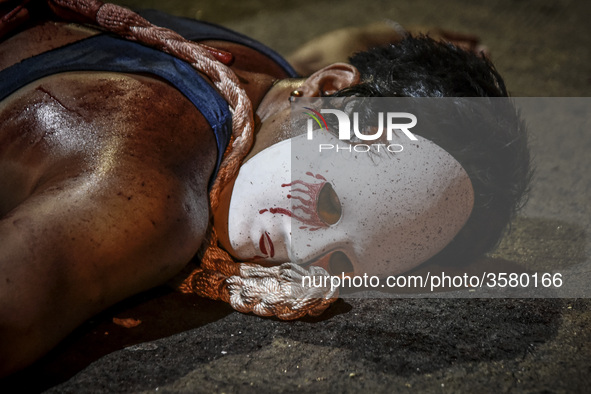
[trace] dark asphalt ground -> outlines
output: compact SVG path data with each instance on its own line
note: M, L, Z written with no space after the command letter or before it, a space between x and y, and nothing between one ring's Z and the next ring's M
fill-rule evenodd
M234 312L225 304L183 295L161 288L122 303L89 322L33 368L0 385L0 392L20 392L49 389L48 393L121 392L375 392L484 392L587 393L591 386L591 302L586 298L532 299L341 299L321 318L284 322ZM221 1L174 1L128 1L121 4L154 8L219 23L253 36L286 55L311 37L346 25L361 25L386 18L408 25L436 26L478 35L491 51L493 59L514 97L591 97L590 2L573 0L381 1ZM591 175L589 99L559 102L566 108L578 107L579 111L554 112L553 103L530 120L532 152L537 169L530 200L496 253L486 258L488 263L525 266L536 271L552 267L576 273L582 295L589 295L591 208ZM112 317L140 319L143 323L132 329L112 324Z

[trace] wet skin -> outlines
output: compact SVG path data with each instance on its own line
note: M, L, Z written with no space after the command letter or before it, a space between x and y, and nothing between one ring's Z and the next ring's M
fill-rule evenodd
M10 373L30 363L45 353L82 322L103 309L129 296L167 281L189 261L201 245L210 216L207 185L212 174L217 153L214 136L203 116L183 95L165 82L148 76L100 72L73 72L54 75L25 86L0 103L0 279L0 376ZM0 44L0 53L11 54L1 58L0 70L22 59L94 33L72 26L50 22L31 30L23 32ZM286 76L277 66L259 53L236 44L208 41L208 45L231 51L236 59L232 66L256 109L274 81Z
M179 92L164 81L145 75L99 72L70 72L49 76L22 88L0 103L0 377L29 364L44 354L81 323L103 309L129 296L163 283L179 272L201 246L210 218L207 186L212 175L217 154L213 133L200 112ZM255 125L255 141L250 156L289 136L289 93L298 88L304 96L319 96L321 92L332 93L359 81L359 74L354 67L341 63L328 66L305 79L289 79L282 69L260 53L237 44L218 41L205 41L207 45L231 52L234 57L232 68L253 105ZM47 22L0 42L0 70L30 56L91 35L95 31L73 25ZM220 199L220 211L212 213L224 220L232 188L231 182ZM223 224L218 234L225 237Z

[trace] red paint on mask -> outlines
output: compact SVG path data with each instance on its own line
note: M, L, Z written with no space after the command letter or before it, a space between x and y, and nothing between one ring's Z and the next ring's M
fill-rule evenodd
M261 236L259 242L259 248L262 253L270 257L274 257L274 245L272 241L268 232L264 232Z
M263 209L259 211L260 215L266 212L273 214L280 214L289 216L307 225L298 227L301 229L309 229L309 231L315 231L319 229L328 227L328 225L321 220L317 212L317 208L318 194L326 182L325 178L317 173L316 175L307 171L306 175L311 176L322 181L318 183L313 183L297 180L287 184L282 184L281 187L293 187L290 191L292 194L288 194L286 198L297 200L292 206L292 210L284 208L275 208ZM302 193L305 196L293 195L292 193ZM303 212L300 215L299 211Z

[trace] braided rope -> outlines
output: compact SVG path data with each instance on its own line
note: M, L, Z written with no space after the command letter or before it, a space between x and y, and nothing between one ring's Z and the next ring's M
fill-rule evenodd
M210 234L211 240L201 260L201 267L193 271L179 288L184 293L196 293L214 299L222 300L231 304L233 308L241 312L252 312L261 316L276 316L281 319L288 320L300 318L308 314L312 316L318 316L337 299L338 291L327 286L324 280L328 273L321 267L312 266L307 269L292 263L285 263L279 266L265 267L251 263L236 264L228 253L217 246L217 237L214 228Z
M49 5L57 15L70 19L95 24L126 39L140 42L168 53L188 62L197 70L208 76L220 93L228 102L232 112L232 138L230 146L226 151L218 173L210 192L210 204L213 211L218 205L221 188L237 174L242 160L250 149L253 141L254 125L252 105L234 72L221 62L228 59L228 54L203 45L189 41L171 30L155 26L129 9L96 0L48 0ZM321 314L336 298L336 292L325 287L304 286L303 277L323 277L329 274L321 267L311 267L309 271L290 262L277 267L265 267L255 264L237 264L228 253L219 247L216 232L212 229L202 260L201 267L192 272L179 289L184 292L196 293L214 299L218 299L228 302L238 311L251 312L263 316L277 316L282 319L295 319L309 314L313 316Z

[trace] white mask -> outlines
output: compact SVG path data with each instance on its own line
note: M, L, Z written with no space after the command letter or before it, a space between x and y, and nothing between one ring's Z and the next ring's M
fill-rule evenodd
M467 174L458 162L439 146L419 136L414 142L397 135L390 143L403 145L403 152L378 154L349 152L349 145L325 131L316 133L312 141L302 135L274 144L254 156L241 167L233 189L229 207L228 236L233 256L244 261L293 262L304 265L312 264L326 267L331 274L340 274L342 270L351 271L356 275L390 275L402 273L422 263L444 248L454 237L467 221L473 207L473 190ZM318 146L323 143L341 146L339 153L333 150L319 152ZM330 259L337 264L337 272L329 265ZM329 209L318 210L320 197L322 208L328 204Z

